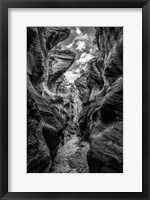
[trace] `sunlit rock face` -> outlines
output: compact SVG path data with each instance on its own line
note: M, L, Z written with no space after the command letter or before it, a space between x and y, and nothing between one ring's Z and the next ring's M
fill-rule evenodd
M88 73L86 72L82 72L81 76L80 77L76 79L74 83L77 88L79 92L79 97L82 102L87 102L89 98L89 92L90 90L87 83Z
M39 35L41 46L42 49L44 54L47 55L52 48L54 47L60 42L68 38L70 33L70 30L68 28L56 27L38 27L37 30L38 28Z
M85 85L89 86L84 91L86 94L86 102L83 101L82 108L83 112L82 112L79 120L80 128L80 133L82 137L90 142L90 150L88 151L87 158L90 172L95 173L119 173L123 172L123 43L123 29L118 27L114 28L102 28L98 27L100 28L96 28L96 41L99 51L97 57L93 59L89 62L89 67L85 77ZM82 79L78 78L78 88L82 86Z
M56 93L56 89L58 88L58 84L56 83L56 79L57 80L61 77L63 73L65 73L67 69L71 66L75 59L76 54L74 52L67 50L54 50L50 51L50 58L49 63L48 78L47 83L48 89L52 92Z
M87 84L89 88L90 92L89 101L93 100L97 94L103 87L104 85L104 81L102 76L103 70L103 65L96 59L92 59L89 63L89 74L87 80Z
M43 28L41 27L35 28L29 27L31 28L27 28L27 172L32 173L45 172L49 172L52 165L53 160L57 152L58 148L63 132L65 125L65 121L60 111L57 107L57 102L59 102L62 97L58 97L54 99L47 93L46 99L43 95L44 87L46 86L49 68L50 54L51 49L61 41L65 39L69 36L69 29L63 28ZM65 70L64 63L61 59L63 58L68 68L71 64L75 56L73 53L69 52L61 51L56 59L62 63L58 65L58 71L56 65L51 67L51 71L57 72L61 71L61 76ZM60 76L58 76L53 79L57 80ZM65 58L61 56L65 54Z
M60 42L64 40L68 37L70 33L69 29L65 28L53 28L37 27L39 28L28 27L27 30L27 71L30 77L32 83L37 91L41 94L43 90L43 83L48 75L49 65L50 60L49 58L49 54L50 50Z
M82 110L82 102L79 97L79 92L75 85L73 84L71 88L71 91L73 103L73 124L77 124L79 119L80 114Z
M83 104L85 104L93 100L95 100L94 99L98 92L102 89L104 85L104 81L103 77L104 71L103 62L100 60L96 58L94 58L88 62L88 65L85 72L83 72L81 76L75 80L75 84L79 91L80 95L80 99L82 100Z

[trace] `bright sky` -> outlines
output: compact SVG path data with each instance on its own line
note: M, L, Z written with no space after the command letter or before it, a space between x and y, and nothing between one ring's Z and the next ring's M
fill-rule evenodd
M65 75L67 80L72 83L74 82L74 80L80 76L80 72L81 70L86 68L87 62L94 57L95 50L97 49L97 46L93 44L93 42L95 35L95 28L93 27L69 27L71 32L69 37L65 41L61 42L61 44L64 49L68 49L75 52L76 54L76 58L74 62L67 72L63 75Z
M70 83L73 83L80 75L80 73L77 74L72 71L68 71L64 74L66 78Z

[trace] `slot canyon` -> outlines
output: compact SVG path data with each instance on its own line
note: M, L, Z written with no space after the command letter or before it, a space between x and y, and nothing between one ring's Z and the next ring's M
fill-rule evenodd
M123 27L27 27L27 173L123 173Z

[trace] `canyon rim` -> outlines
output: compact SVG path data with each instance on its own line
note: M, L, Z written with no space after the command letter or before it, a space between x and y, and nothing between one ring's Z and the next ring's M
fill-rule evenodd
M27 27L27 173L123 173L123 27Z

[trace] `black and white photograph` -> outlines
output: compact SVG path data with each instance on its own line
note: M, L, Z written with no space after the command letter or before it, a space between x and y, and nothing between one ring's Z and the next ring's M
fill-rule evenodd
M73 27L56 27L48 26L46 27L27 27L27 42L27 102L27 138L26 142L27 154L27 173L123 173L123 77L123 27L89 27L83 26Z

